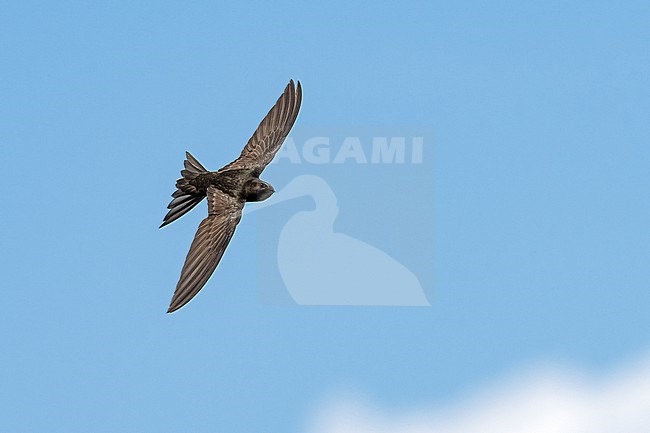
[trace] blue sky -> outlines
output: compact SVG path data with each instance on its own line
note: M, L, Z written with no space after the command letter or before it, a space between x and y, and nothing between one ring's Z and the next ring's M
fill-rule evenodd
M225 6L210 2L150 2L91 4L84 2L3 2L0 19L0 137L4 203L0 218L3 312L0 316L0 411L4 432L203 432L226 431L304 432L320 400L341 389L357 391L391 409L446 403L485 382L538 362L565 362L600 375L650 349L649 233L650 91L650 6L645 2L547 2L535 4L514 2L417 2L381 7L373 3L336 2L322 5L254 3ZM290 78L300 79L306 91L297 127L429 127L434 133L433 194L427 198L406 187L404 194L432 214L434 257L426 293L433 293L431 308L274 306L258 302L255 271L243 274L259 248L256 230L263 212L243 221L216 274L196 300L173 316L164 314L189 243L204 210L200 208L164 230L157 230L187 149L213 170L233 159ZM404 261L418 261L418 247L392 235L390 245ZM276 166L264 173L269 181L280 179Z

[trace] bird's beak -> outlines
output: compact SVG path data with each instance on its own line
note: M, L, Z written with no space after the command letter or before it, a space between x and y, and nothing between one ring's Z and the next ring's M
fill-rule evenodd
M288 188L286 187L277 192L275 190L272 186L269 185L269 189L273 194L267 199L261 202L255 203L250 206L246 206L244 209L244 214L246 214L263 209L267 207L273 206L293 198L301 194L294 194L291 190L295 188Z

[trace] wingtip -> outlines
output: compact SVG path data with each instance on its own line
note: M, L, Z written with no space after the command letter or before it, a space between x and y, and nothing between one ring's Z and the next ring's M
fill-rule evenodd
M292 92L294 97L301 99L302 97L302 88L300 80L296 80L296 84L294 86L294 80L290 79L289 83L286 88L290 88Z
M171 303L166 312L168 314L172 313L180 309L185 304L175 305L173 304L175 303Z

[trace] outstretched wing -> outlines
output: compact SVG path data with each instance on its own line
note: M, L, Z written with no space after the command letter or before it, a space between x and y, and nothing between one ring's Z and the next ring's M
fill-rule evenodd
M169 313L177 310L187 303L201 290L216 268L223 255L228 244L234 233L235 229L241 218L244 202L222 192L214 186L210 186L207 191L208 203L208 216L200 223L182 269L181 274L167 312Z
M262 121L246 145L238 158L220 170L243 169L255 169L257 177L271 161L281 146L296 120L300 108L302 97L302 91L300 81L295 88L294 83L291 79L283 93Z

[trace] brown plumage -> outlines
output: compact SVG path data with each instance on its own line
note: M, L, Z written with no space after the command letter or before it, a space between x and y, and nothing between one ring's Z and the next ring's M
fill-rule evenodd
M172 194L173 199L168 206L169 211L160 227L167 225L184 215L206 197L208 198L208 215L200 224L188 253L169 307L168 313L178 310L193 298L201 289L213 273L222 257L240 219L245 202L265 200L275 192L271 185L259 179L259 176L276 154L295 122L301 104L302 92L300 81L295 87L292 79L275 104L264 118L246 145L237 159L215 172L208 171L187 151L181 176L176 183L177 190Z

